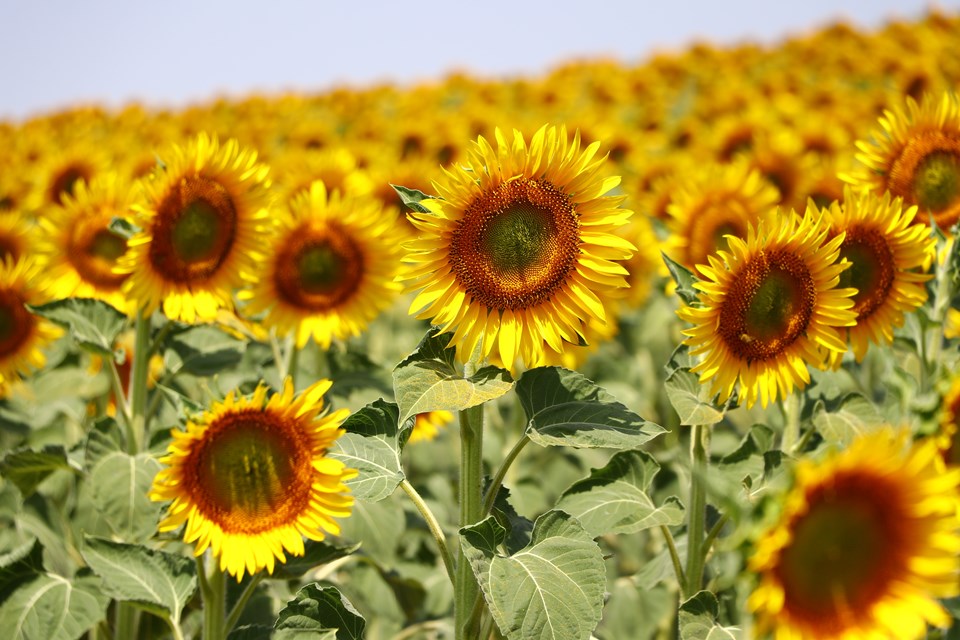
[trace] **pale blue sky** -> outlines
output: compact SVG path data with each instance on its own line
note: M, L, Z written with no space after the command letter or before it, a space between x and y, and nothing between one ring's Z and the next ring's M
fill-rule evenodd
M570 1L489 0L468 3L451 0L414 0L403 2L252 0L3 0L0 7L0 119L18 119L87 101L114 107L136 100L155 106L180 106L224 95L239 96L255 91L320 91L341 83L362 86L384 80L402 83L441 78L455 68L486 76L539 74L570 58L613 56L627 62L639 62L654 50L679 49L699 38L726 44L746 39L771 44L786 35L804 33L842 16L862 28L875 28L891 17L917 18L932 4L924 0L664 0ZM934 5L952 12L960 11L960 0L941 0Z

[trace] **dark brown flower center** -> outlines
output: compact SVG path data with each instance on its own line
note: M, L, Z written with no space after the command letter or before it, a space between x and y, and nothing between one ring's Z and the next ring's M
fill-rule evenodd
M35 317L29 313L24 305L25 301L18 292L8 289L0 289L0 359L17 353L32 335L36 326Z
M150 258L154 269L170 280L185 284L205 280L214 275L226 259L234 242L237 225L237 213L233 199L221 184L212 179L197 175L183 178L169 189L158 206L153 226L153 239L150 246Z
M480 195L466 210L454 230L450 248L450 264L459 283L470 296L490 309L521 309L535 306L550 298L565 282L576 266L579 253L579 220L569 197L548 181L522 178L501 184Z
M69 244L68 259L84 281L102 289L114 290L119 288L127 276L115 274L113 269L117 261L127 250L127 242L123 237L114 233L103 224L104 218L96 220L77 220Z
M893 161L889 170L887 187L894 196L903 197L906 203L918 205L921 210L917 220L928 223L930 213L941 228L949 228L960 219L960 137L940 131L926 131L918 134L907 143Z
M275 285L280 296L289 304L312 311L325 311L338 308L353 297L359 289L366 270L366 262L361 248L344 228L335 222L331 222L322 227L302 226L288 236L276 259Z
M90 167L80 163L75 163L64 167L55 174L49 188L48 195L50 201L57 204L62 204L64 195L73 195L76 184L79 180L83 180L89 183L94 171Z
M806 265L799 256L783 249L774 251L762 251L742 267L732 281L721 309L719 332L728 347L741 358L748 361L764 360L778 356L804 333L811 319L816 299L815 283Z
M857 314L858 320L866 319L888 299L895 277L895 258L882 233L877 229L858 226L847 229L841 249L840 257L845 258L851 263L850 267L841 273L839 286L856 288L857 292L854 297L854 310Z

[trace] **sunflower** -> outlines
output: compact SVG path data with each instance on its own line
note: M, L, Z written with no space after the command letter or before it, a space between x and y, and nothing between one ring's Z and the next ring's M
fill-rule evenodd
M828 351L845 351L846 347L838 328L854 325L855 314L852 310L854 289L837 287L841 272L849 265L838 263L842 235L827 240L828 228L809 208L803 218L793 213L778 219L775 228L761 221L756 228L749 226L746 240L728 235L730 249L708 257L710 265L699 265L698 270L706 279L693 285L699 290L699 305L680 308L678 315L695 326L683 330L692 355L703 355L703 359L691 370L700 373L700 383L712 382L712 393L720 392L719 402L726 402L739 380L741 401L749 408L759 397L764 407L779 395L786 397L793 387L803 388L809 381L808 365L823 368Z
M82 180L76 184L71 195L64 195L61 206L49 207L40 218L40 227L43 233L37 251L47 260L47 272L52 284L52 294L59 299L74 296L101 299L120 309L126 308L126 299L120 288L129 275L114 272L119 259L127 250L127 239L110 229L111 220L128 216L135 201L135 191L117 178L116 174L110 173L93 180L89 186Z
M706 264L709 255L726 246L725 235L744 237L748 226L774 210L779 198L777 189L743 161L727 165L713 165L694 173L678 186L672 202L667 209L670 234L665 252L681 264L692 270L699 264Z
M865 356L869 343L882 344L890 343L893 338L893 328L903 325L905 313L915 310L927 300L926 283L932 276L924 272L925 266L931 263L935 255L935 240L925 226L912 224L917 208L903 209L901 198L891 199L889 192L881 196L868 192L856 193L848 188L842 205L836 202L823 211L833 236L845 234L840 249L841 259L846 259L852 265L840 275L840 287L854 287L857 291L853 298L857 324L848 329L849 340L858 363ZM839 366L839 353L834 352L833 359Z
M956 489L960 483L960 469L945 470L937 461L937 446L931 440L910 447L907 433L884 428L855 440L848 449L819 462L801 459L796 468L795 481L778 523L760 538L748 567L759 574L759 584L747 604L757 614L760 633L772 632L777 640L853 640L863 638L910 640L924 635L927 624L947 626L951 618L934 599L958 594L959 544Z
M342 339L361 333L369 322L393 302L401 287L395 280L400 268L401 246L405 237L395 215L385 215L376 199L343 197L336 191L328 195L324 183L317 181L305 192L294 198L288 210L281 211L277 220L278 231L263 265L263 275L253 289L241 292L240 298L249 301L245 312L253 315L267 310L263 325L276 328L281 332L296 331L297 347L303 347L311 336L324 348L329 348L332 338Z
M957 441L958 433L960 433L960 376L955 375L951 381L949 387L944 395L940 411L939 429L937 433L937 442L945 462L954 465L960 463L960 445Z
M162 304L164 313L171 319L189 322L214 319L218 309L231 306L233 290L254 277L260 255L258 249L267 233L268 166L257 163L255 151L241 150L235 139L221 146L216 138L202 134L185 147L175 147L169 157L164 159L166 166L144 183L148 204L138 208L135 222L142 230L129 240L127 254L119 260L116 274L129 274L122 291L148 314Z
M440 428L446 428L449 423L453 421L453 414L448 411L439 410L421 413L416 415L414 425L407 442L412 443L423 441L433 440L438 436Z
M940 228L948 229L960 220L960 101L953 94L944 94L939 101L929 96L920 105L908 96L906 100L906 107L884 112L879 121L883 131L875 132L871 142L858 141L857 146L861 152L856 157L862 165L855 173L843 178L858 187L881 194L887 190L895 197L901 197L906 205L917 205L919 209L918 221L929 222L930 215Z
M25 304L42 304L50 299L41 276L41 264L29 256L14 260L7 255L0 263L0 386L5 386L30 370L42 368L47 361L42 349L63 332L50 322L27 311Z
M0 211L0 260L10 257L14 261L33 254L37 243L37 238L35 221L18 210Z
M323 394L332 386L329 380L320 380L295 397L291 379L285 379L282 391L267 398L267 388L261 383L249 399L232 392L196 419L188 421L185 431L175 430L167 455L159 460L166 466L156 476L149 496L156 501L172 500L165 518L159 523L160 532L171 531L185 524L184 541L196 544L195 555L199 556L209 547L223 569L241 580L245 572L252 575L265 567L272 574L276 561L285 562L287 554L304 555L303 537L321 541L326 533L338 534L340 530L335 518L349 517L353 501L344 482L357 474L326 454L343 430L339 428L349 411L345 409L323 415Z
M600 143L593 143L581 152L579 133L569 142L565 128L543 127L535 133L528 147L519 130L509 142L498 129L495 134L496 148L480 135L469 151L469 166L448 169L444 180L434 184L442 198L423 201L430 213L411 213L409 217L420 233L409 245L407 279L412 290L420 289L409 309L420 318L429 318L445 332L453 332L449 344L456 347L458 359L466 363L478 348L481 359L497 350L500 360L512 370L518 357L527 365L542 360L546 348L561 354L568 345L577 345L582 337L581 320L607 321L601 297L625 284L626 269L615 261L628 259L635 248L616 231L629 220L630 211L616 208L624 198L604 195L619 183L619 178L603 178L599 173L605 158L594 159Z

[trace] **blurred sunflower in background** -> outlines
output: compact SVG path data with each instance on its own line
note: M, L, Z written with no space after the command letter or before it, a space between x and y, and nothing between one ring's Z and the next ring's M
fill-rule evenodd
M360 334L373 319L393 302L401 288L396 278L400 270L401 245L406 237L396 215L383 212L380 203L372 198L341 196L339 192L328 194L323 182L314 182L307 191L294 198L288 209L281 209L276 220L276 233L262 265L259 280L252 289L240 293L239 297L248 302L245 312L251 315L267 312L262 324L267 327L276 327L280 333L295 332L297 347L303 347L311 337L324 348L328 348L333 338L343 339Z
M705 279L694 284L700 292L697 305L686 305L676 313L694 327L683 330L691 355L703 357L691 370L700 374L700 383L710 382L712 393L719 393L719 402L726 402L739 382L740 399L748 408L760 400L763 407L780 397L786 397L794 387L803 388L810 380L808 366L823 368L828 351L846 351L839 329L854 324L853 299L854 289L838 287L840 275L848 265L838 262L842 235L827 239L828 229L821 217L809 209L803 217L791 212L774 226L762 220L755 228L749 225L746 240L729 235L729 251L718 251L717 256L709 256L709 265L699 265L698 269Z
M917 206L904 209L901 198L891 199L889 192L881 196L868 192L857 194L848 188L842 205L836 202L823 211L833 236L844 234L839 257L850 262L850 267L840 275L840 286L857 289L853 297L857 325L847 328L851 348L858 362L863 359L870 343L887 344L893 340L893 329L904 324L904 314L920 307L928 299L925 283L933 277L924 271L934 258L936 241L926 226L913 224ZM838 366L842 354L833 351L832 356Z
M543 361L545 348L560 354L583 339L582 319L606 322L607 313L600 296L625 285L626 270L618 261L628 260L635 248L617 233L633 212L618 207L623 197L605 195L619 183L619 178L604 178L600 172L605 158L595 158L600 143L593 143L581 151L579 133L569 140L565 128L543 126L533 136L528 145L518 130L510 141L498 130L495 135L496 148L481 136L469 150L469 165L448 168L445 179L434 184L441 198L422 201L430 212L408 214L420 235L408 244L406 279L411 290L419 290L409 309L421 319L430 319L452 335L449 344L457 350L457 358L466 363L477 350L481 360L495 351L503 365L513 370L518 359L527 366Z
M5 387L29 371L42 368L47 361L42 349L62 334L61 329L48 321L29 312L25 305L39 305L51 300L42 276L42 264L30 257L14 260L7 256L0 263L0 387Z
M433 440L439 435L441 429L446 428L453 420L454 416L451 412L442 410L420 413L416 415L414 425L407 442L410 443Z
M127 251L127 238L109 227L114 218L129 219L137 192L113 172L94 179L88 186L83 180L76 184L71 195L64 195L61 206L46 208L39 221L43 239L38 245L38 253L44 256L48 276L52 284L52 295L57 298L75 297L90 297L103 300L119 309L127 309L126 298L122 291L122 285L129 275L115 271L119 260Z
M201 134L184 147L176 146L163 159L165 166L143 182L147 203L137 209L134 222L141 230L128 241L129 252L118 262L117 275L129 275L122 289L131 302L148 314L162 305L164 314L171 319L191 323L197 320L212 320L219 309L231 307L233 291L252 279L268 232L267 208L269 201L267 166L257 162L255 152L241 148L236 140L231 139L221 146L216 137Z
M326 454L342 433L340 426L349 412L345 409L324 414L323 396L332 384L322 379L295 396L292 382L287 378L281 391L267 398L267 387L260 383L250 398L232 392L197 418L189 420L185 431L172 430L173 442L160 462L166 466L155 477L150 496L155 501L172 501L158 530L172 531L184 525L184 542L196 543L195 556L209 548L221 567L240 581L246 573L253 574L265 568L272 574L277 562L285 562L287 554L304 555L304 539L323 540L326 533L339 534L340 528L335 519L350 516L353 500L344 482L357 474Z
M948 230L960 220L960 102L954 94L945 93L937 96L928 94L919 105L913 98L907 96L905 106L886 111L879 121L882 131L875 131L869 141L858 141L857 146L861 152L856 157L861 163L857 170L844 178L858 188L871 190L879 194L889 191L893 197L902 197L906 205L916 205L919 209L918 222L929 223L931 218L941 229Z
M955 596L960 590L960 543L957 490L960 483L960 469L945 470L937 461L937 447L933 440L911 446L908 432L884 428L856 439L849 448L819 461L804 458L796 466L794 482L777 523L759 538L748 568L759 574L759 584L747 602L756 615L759 633L769 633L778 640L850 640L870 638L916 639L924 635L928 625L947 626L951 617L935 599Z
M8 257L15 261L33 255L35 251L39 236L34 218L26 215L18 210L11 210L7 211L0 211L0 261Z

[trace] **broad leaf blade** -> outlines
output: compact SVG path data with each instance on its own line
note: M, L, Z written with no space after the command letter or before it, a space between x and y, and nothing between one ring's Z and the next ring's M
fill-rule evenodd
M172 619L178 621L182 610L192 597L197 585L196 564L187 557L147 548L143 546L113 542L105 539L86 537L81 554L93 571L103 579L103 592L116 600L145 602L157 605L169 612Z
M106 357L113 357L114 344L118 335L125 327L128 321L127 316L105 302L100 300L85 298L69 298L37 306L28 306L30 311L67 329L74 340L82 347Z
M241 362L245 346L244 342L211 325L200 325L188 329L171 338L167 355L170 360L168 364L170 370L178 373L184 372L199 376L212 376Z
M315 582L300 589L295 596L279 613L275 626L276 631L294 630L315 633L336 630L336 640L363 640L365 621L349 601L333 586L322 587Z
M76 640L103 619L109 599L97 589L98 579L90 577L70 580L54 574L44 574L19 587L0 607L0 627L7 638L32 638L48 640Z
M419 213L429 213L430 211L424 205L420 204L423 200L434 199L434 196L426 194L419 190L398 185L391 184L390 186L394 189L403 204L410 209Z
M878 409L871 402L861 395L857 394L849 394L842 399L835 410L827 410L823 405L819 405L813 418L813 423L819 432L827 442L838 444L845 446L858 436L874 430L885 423L884 418Z
M14 483L20 490L23 496L27 497L34 492L37 486L51 474L57 470L73 468L68 460L64 447L57 445L45 445L41 450L21 449L6 454L0 462L0 475Z
M94 505L104 518L114 533L128 541L144 541L154 533L161 508L159 503L151 501L148 496L154 477L161 468L159 462L147 453L134 456L119 452L106 455L91 471L90 478Z
M347 467L358 469L358 475L347 483L357 500L377 501L389 497L404 477L399 455L398 424L399 411L396 405L380 399L366 406L348 417L342 425L346 432L337 441L336 448L330 451L331 457L342 461Z
M719 608L717 597L710 591L700 591L682 604L679 609L679 616L680 636L681 640L740 640L740 630L733 627L723 627L717 623Z
M426 334L416 351L399 364L393 372L395 394L400 412L399 425L421 413L440 410L458 411L478 405L501 396L513 388L514 383L508 371L492 366L481 367L472 377L464 378L458 371L455 362L455 349L446 347L449 336L439 335L435 328Z
M589 477L574 484L561 495L556 507L576 517L587 532L594 537L610 533L624 534L637 532L654 526L682 524L684 509L675 499L668 500L660 507L656 506L646 490L660 467L653 457L643 451L622 451L614 455L605 467L592 470Z
M601 551L591 537L571 515L558 511L551 511L536 520L530 546L508 557L498 554L496 547L504 541L505 531L492 516L475 525L461 529L461 543L498 627L511 640L587 640L600 621L605 585L605 573Z
M698 376L685 369L679 369L671 374L664 383L668 398L680 418L680 424L690 426L699 424L704 425L714 424L723 420L724 412L711 402L713 395L709 390L709 385L701 385Z
M31 539L8 552L0 556L0 603L4 602L15 590L28 581L44 573L43 562L43 547L37 539Z
M568 446L582 448L603 447L625 449L637 448L665 431L662 427L647 421L617 401L603 389L579 373L557 367L541 367L526 371L517 384L517 392L528 420L527 434L535 442L543 446Z

